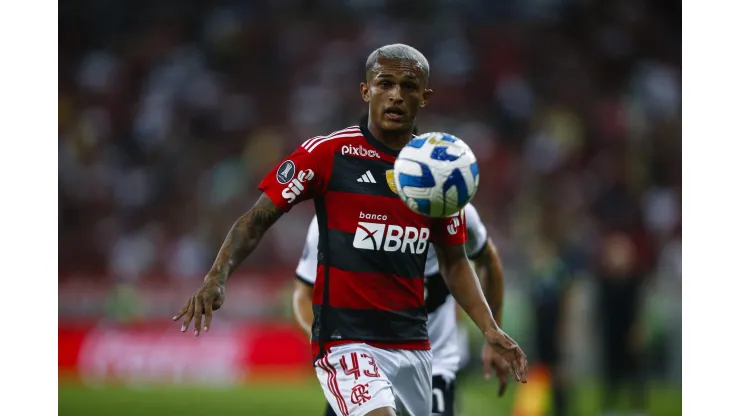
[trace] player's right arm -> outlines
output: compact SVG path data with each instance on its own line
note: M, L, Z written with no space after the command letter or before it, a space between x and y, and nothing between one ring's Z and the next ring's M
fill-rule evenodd
M303 201L323 194L332 164L326 147L306 147L305 143L268 173L258 187L263 193L253 207L236 221L227 235L210 270L206 275L202 287L191 296L173 320L185 317L181 328L181 332L186 332L191 321L195 317L194 334L198 337L202 327L208 332L212 318L212 312L220 308L224 302L226 282L236 269L255 249L265 233L280 217L295 205ZM203 315L206 321L201 327Z

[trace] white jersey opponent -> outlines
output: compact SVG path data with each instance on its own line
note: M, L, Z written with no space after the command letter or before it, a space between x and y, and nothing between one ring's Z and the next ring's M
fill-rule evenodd
M454 380L460 364L460 354L456 321L455 302L444 282L439 272L439 267L433 246L430 246L425 268L426 286L425 297L428 314L428 331L433 354L432 371L433 376L441 376L448 380ZM316 279L319 232L317 219L314 215L308 231L301 259L296 270L296 277L308 284L313 285ZM468 237L466 251L470 259L475 259L483 252L488 237L485 227L482 223L478 213L471 203L464 207Z

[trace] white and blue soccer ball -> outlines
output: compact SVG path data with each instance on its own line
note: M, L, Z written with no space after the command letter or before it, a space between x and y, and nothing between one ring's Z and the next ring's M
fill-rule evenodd
M479 180L479 171L476 158L469 146L457 137L446 133L433 132L414 137L400 152L394 164L394 181L398 195L411 210L426 216L438 218L446 217L461 211L472 199L477 191Z

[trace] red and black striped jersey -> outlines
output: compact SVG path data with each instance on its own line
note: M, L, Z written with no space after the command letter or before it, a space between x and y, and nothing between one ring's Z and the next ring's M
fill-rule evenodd
M303 200L314 199L319 228L319 240L317 274L313 295L314 318L312 336L312 346L317 359L328 346L352 342L363 342L382 348L407 349L429 349L424 291L425 264L430 243L462 245L467 239L464 212L442 219L426 217L409 210L396 194L393 177L393 164L399 152L389 148L373 137L367 128L356 126L307 140L264 178L259 187L284 213Z

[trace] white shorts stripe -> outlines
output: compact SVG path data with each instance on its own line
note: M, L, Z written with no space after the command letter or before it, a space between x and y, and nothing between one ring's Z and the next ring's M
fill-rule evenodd
M318 364L327 374L327 386L335 398L338 406L342 415L343 416L348 416L349 412L347 405L339 389L336 375L336 371L333 366L329 362L327 355L320 360Z

